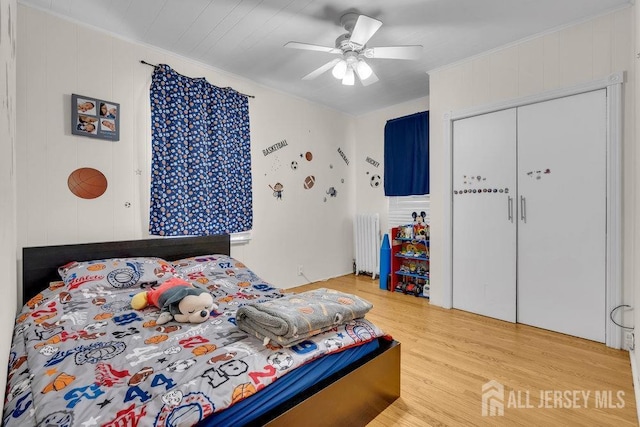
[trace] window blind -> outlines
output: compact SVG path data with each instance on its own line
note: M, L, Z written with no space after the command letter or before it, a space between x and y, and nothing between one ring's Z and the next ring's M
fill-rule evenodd
M425 223L430 224L430 195L419 195L417 196L393 196L388 198L388 224L389 228L412 223L413 221L412 213L416 211L419 216L422 211L426 212Z

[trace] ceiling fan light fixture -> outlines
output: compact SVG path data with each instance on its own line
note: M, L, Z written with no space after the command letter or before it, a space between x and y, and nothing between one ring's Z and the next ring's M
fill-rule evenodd
M380 80L364 58L412 60L418 60L422 55L422 45L383 46L367 47L368 42L381 26L382 22L376 19L353 12L348 12L341 17L340 23L347 32L337 37L333 47L290 41L284 47L304 50L317 51L333 54L341 56L322 65L315 70L302 77L302 80L312 80L330 70L335 78L342 81L343 85L354 85L356 73L363 86L367 86Z
M355 81L355 76L353 68L349 67L348 67L344 76L342 80L342 84L345 85L350 85L348 86L354 85Z
M372 75L373 72L371 68L364 60L360 59L357 64L357 71L360 78L360 79L364 80L368 78Z
M333 68L332 72L333 76L337 79L342 79L344 78L347 71L347 64L345 60L340 60Z

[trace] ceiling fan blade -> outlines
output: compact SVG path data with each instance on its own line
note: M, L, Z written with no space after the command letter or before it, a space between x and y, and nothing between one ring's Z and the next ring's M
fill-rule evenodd
M341 58L337 58L333 60L332 60L313 71L302 78L302 80L310 80L314 79L335 66L337 63L341 61Z
M305 50L317 51L329 53L342 54L341 50L336 48L305 43L296 42L290 41L284 45L284 47Z
M360 15L358 18L351 34L350 41L359 45L363 47L382 25L382 22L376 19L369 17L365 15Z
M405 46L398 46L378 47L368 48L363 52L365 57L375 59L399 59L412 60L419 59L422 53L422 45L407 45Z

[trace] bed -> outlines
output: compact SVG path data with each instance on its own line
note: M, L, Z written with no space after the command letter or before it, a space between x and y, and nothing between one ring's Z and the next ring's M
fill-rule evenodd
M242 334L233 324L235 310L245 300L264 301L278 297L279 291L263 281L241 263L231 257L229 235L23 248L23 300L28 301L18 319L14 333L3 419L6 426L48 423L59 425L169 425L192 424L196 418L199 425L365 425L400 395L400 344L363 319L321 334L291 352L275 347L267 351L259 340ZM156 256L160 265L153 264L154 278L173 274L172 267L208 289L220 305L209 321L198 326L171 322L161 327L151 323L157 309L146 309L138 313L125 306L132 294L157 283L139 276L135 286L118 289L118 295L105 294L103 287L86 287L77 271L92 275L98 266L92 260L118 259L121 263L140 258L147 262ZM79 304L84 310L88 306L101 316L98 320L77 318L64 307L64 316L51 315L57 304ZM132 278L112 264L103 273L118 283L125 283ZM75 382L81 370L93 371L95 381ZM116 363L117 357L129 358L128 370ZM63 270L66 283L60 284L59 266L70 266ZM73 359L77 371L63 368ZM126 340L139 335L139 345ZM233 357L242 351L242 365ZM209 270L213 264L224 271ZM214 341L211 332L224 341ZM252 348L260 355L249 355ZM112 339L115 332L122 340Z

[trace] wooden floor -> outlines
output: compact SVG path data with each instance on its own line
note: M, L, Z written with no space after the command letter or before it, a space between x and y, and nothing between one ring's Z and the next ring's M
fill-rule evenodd
M637 425L636 407L628 352L610 349L602 344L518 324L513 324L457 310L447 310L430 305L427 299L380 290L377 282L366 276L349 275L292 289L296 292L325 287L356 294L372 302L375 307L365 316L402 343L401 397L368 425L375 427L384 426L475 425L570 426L574 425L611 426ZM504 387L504 416L482 416L482 386L493 379Z

